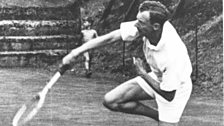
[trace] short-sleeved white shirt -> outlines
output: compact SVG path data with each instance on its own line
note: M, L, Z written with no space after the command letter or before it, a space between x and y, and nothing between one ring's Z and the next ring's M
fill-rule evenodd
M162 33L161 38L159 42L156 46L152 45L149 40L145 37L143 37L143 51L147 62L150 66L152 73L156 75L160 83L160 88L165 91L169 91L176 90L185 82L189 82L191 73L192 72L192 68L189 56L185 45L182 41L175 29L169 21L166 21L164 24ZM138 30L135 26L136 21L130 21L132 22L127 22L121 23L120 29L121 31L121 36L124 41L131 41L138 37L139 33L138 34Z

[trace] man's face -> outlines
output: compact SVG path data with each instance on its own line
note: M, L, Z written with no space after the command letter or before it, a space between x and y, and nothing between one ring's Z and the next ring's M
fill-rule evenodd
M140 35L142 36L146 36L146 37L153 32L153 27L151 23L150 22L150 15L149 11L145 11L141 12L139 11L137 15L137 19L138 21L135 26L138 28L139 32Z

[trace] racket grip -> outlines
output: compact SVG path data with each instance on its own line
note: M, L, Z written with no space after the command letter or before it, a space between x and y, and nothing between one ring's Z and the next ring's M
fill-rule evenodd
M63 75L69 68L70 70L70 65L68 64L64 64L60 65L58 72L59 70L60 74Z

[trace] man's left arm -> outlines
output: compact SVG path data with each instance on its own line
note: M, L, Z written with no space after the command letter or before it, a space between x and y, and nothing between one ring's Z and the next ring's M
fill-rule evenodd
M150 76L148 74L145 69L144 69L142 60L139 58L133 58L135 66L136 66L137 73L148 83L150 87L165 99L168 101L172 101L174 98L176 91L177 90L167 91L161 90L160 85L160 83L155 80Z

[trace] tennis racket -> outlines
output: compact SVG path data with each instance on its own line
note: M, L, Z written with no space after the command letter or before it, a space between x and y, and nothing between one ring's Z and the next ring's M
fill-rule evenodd
M48 92L51 88L64 73L64 72L70 68L70 65L62 65L59 69L50 80L42 90L29 101L20 108L15 115L13 119L12 124L14 126L20 126L24 125L34 117L38 112L43 105L47 94Z

